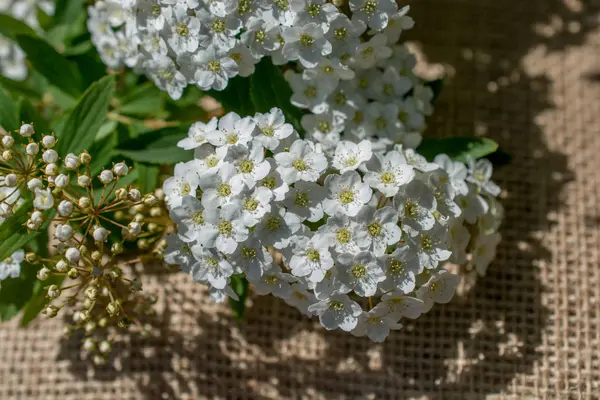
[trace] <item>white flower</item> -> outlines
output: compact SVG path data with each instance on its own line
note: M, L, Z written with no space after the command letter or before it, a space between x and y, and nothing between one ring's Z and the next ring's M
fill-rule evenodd
M456 161L452 161L448 155L444 154L439 154L434 159L434 163L438 164L448 174L451 184L457 193L464 196L468 194L469 190L466 182L467 172L468 172L466 167L463 163Z
M356 336L366 336L374 342L383 342L392 329L397 330L401 329L402 325L392 318L381 309L373 308L369 312L360 314L357 326L351 333Z
M294 242L293 255L289 262L289 266L293 275L300 277L305 277L312 282L319 282L324 278L326 271L333 267L334 262L328 248L328 241L320 235L316 233L312 238L304 237L300 237Z
M409 226L403 227L409 236L409 245L416 249L419 262L419 274L425 269L433 269L437 267L439 263L448 260L453 252L448 250L447 241L448 232L447 227L436 222L430 230L426 231L418 231L414 230Z
M308 307L315 303L317 300L315 296L312 292L308 290L308 285L304 283L295 283L291 285L292 293L287 297L283 299L287 304L296 308L303 314L307 316L313 315L308 311Z
M357 243L357 238L359 229L359 225L347 216L343 214L337 214L328 218L326 224L319 228L318 232L328 236L330 244L337 253L356 254L360 251L360 249Z
M400 188L394 199L394 205L398 211L403 227L408 226L416 231L423 230L428 230L432 228L435 222L435 218L433 213L436 209L437 203L432 191L429 187L421 181L414 179L406 185Z
M207 135L217 130L217 125L218 121L216 117L213 117L210 121L206 123L200 122L196 122L189 127L188 134L188 138L181 139L177 144L177 146L186 150L189 150L197 148L206 143L207 143Z
M243 44L240 43L229 51L229 57L235 61L238 66L239 72L239 76L243 77L247 77L253 74L255 70L255 64L259 61L250 52L248 48Z
M367 162L366 166L368 170L364 177L364 181L374 188L380 191L386 197L394 196L398 191L400 187L412 181L415 175L412 166L408 165L403 155L396 151L391 151L386 154L377 153Z
M192 251L188 243L183 242L176 234L168 234L165 238L166 244L167 242L167 247L164 252L164 260L169 264L180 265L182 269L185 268L189 268L195 261L193 256Z
M292 291L290 283L296 280L292 275L282 272L280 267L273 264L270 269L264 272L260 279L253 279L248 277L251 282L254 286L254 291L259 295L273 294L275 296L282 298L287 298L291 295Z
M271 212L266 214L260 223L256 227L254 232L266 246L271 245L278 249L284 248L285 243L300 227L300 220L297 225L288 223L289 219L285 220L286 212L284 208L273 206Z
M493 168L491 162L486 159L480 159L476 162L471 159L469 161L469 174L466 180L474 184L483 192L495 197L500 194L501 190L491 179Z
M257 183L257 186L266 188L270 190L273 195L273 201L282 201L289 190L289 185L282 180L281 176L277 170L277 164L273 158L267 158L271 168L269 173L267 176Z
M387 45L387 37L382 34L374 35L368 42L363 43L358 46L353 58L353 63L357 68L368 69L374 67L377 62L390 57L393 51Z
M149 78L152 79L159 89L166 91L173 100L178 100L181 96L185 87L187 86L188 82L183 74L178 69L176 65L171 58L166 57L162 57L157 59L148 59L143 62L143 66Z
M20 249L14 252L13 252L11 256L7 258L0 262L0 281L9 278L16 278L20 275L21 269L21 264L24 260L24 250Z
M37 188L35 191L35 198L33 204L36 209L43 210L48 210L54 206L54 199L50 189L45 189L45 190Z
M334 215L339 213L351 216L356 216L364 205L369 202L372 196L372 191L368 184L362 182L360 175L354 171L348 171L341 175L329 175L325 180L325 186L328 191L327 197L323 202L323 209L329 215Z
M172 207L176 207L181 205L182 199L187 196L195 196L199 183L199 179L196 167L196 164L193 159L192 161L185 163L182 162L175 165L174 172L174 176L168 178L163 184L163 190L166 196L167 203Z
M299 60L302 65L307 68L315 68L323 58L323 57L331 53L332 49L331 43L325 38L323 30L320 25L312 22L300 27L288 27L283 30L282 35L285 41L282 52L285 58L289 60Z
M328 299L322 300L308 307L308 311L319 316L320 323L328 330L331 330L339 328L345 331L350 331L354 329L358 322L358 318L361 314L362 310L359 304L353 301L346 295L337 294Z
M450 218L458 218L461 214L461 210L459 205L454 200L456 191L452 185L451 186L449 175L442 169L437 169L427 174L427 184L432 188L436 201L436 206L437 210L443 217Z
M457 196L455 200L460 207L462 212L461 214L468 223L472 224L476 223L477 219L482 216L488 212L489 206L485 199L476 192L476 190L470 190L466 196Z
M345 173L347 171L355 170L365 162L372 159L371 142L364 140L356 144L349 141L342 141L337 144L334 157L333 156L332 166L337 169L339 169L341 174Z
M239 68L236 62L224 53L220 53L214 46L210 46L204 50L201 50L195 53L192 60L197 69L194 75L194 79L198 87L202 90L207 90L212 89L219 90L223 90L227 85L228 80L238 74Z
M316 151L314 144L312 142L301 140L296 140L291 146L288 152L283 152L277 153L274 157L278 165L277 170L280 174L284 182L290 184L300 180L311 182L315 182L327 168L327 160L324 154Z
M423 172L429 172L439 168L439 165L432 163L427 162L425 157L417 153L414 149L408 148L403 150L405 158L409 164L413 166L417 170ZM402 151L402 146L396 146L397 151Z
M316 222L322 219L324 214L323 210L322 203L326 196L326 190L321 186L315 183L299 181L294 184L294 187L289 190L283 203L287 209L288 212L296 214L302 221L307 220L310 222Z
M391 316L395 321L405 317L412 319L416 319L424 312L423 307L423 301L417 298L406 295L400 292L391 292L384 294L381 298L381 302L373 309L379 309Z
M376 256L380 256L384 254L388 245L392 245L398 242L402 236L402 232L398 225L398 213L391 207L387 206L376 210L373 206L365 206L357 216L356 221L361 225L357 237L357 244L363 249L371 249Z
M443 269L434 273L426 283L418 289L416 293L417 297L423 301L423 312L428 312L432 307L434 303L445 304L449 302L453 297L455 288L460 282L460 277Z
M255 226L263 217L267 213L271 210L271 204L270 204L273 194L267 187L256 187L252 192L242 193L241 200L240 200L242 212L242 220L245 225L249 227Z
M355 54L356 49L361 42L360 37L366 29L366 26L358 21L351 21L345 14L339 13L333 17L329 23L329 29L326 34L326 38L332 43L332 52L330 56L342 58L347 55L349 57Z
M327 111L319 114L305 114L301 119L301 124L307 134L311 139L320 144L327 150L333 150L340 140L342 131L344 130L344 120L340 116L335 114L331 111Z
M172 8L172 18L169 28L171 32L167 40L169 45L177 55L193 52L198 48L199 42L200 21L194 16L189 15L187 6L181 5L177 5Z
M277 108L273 108L267 113L263 114L257 113L254 117L259 134L254 139L263 145L262 146L269 150L273 151L279 146L280 140L287 138L293 133L293 128L291 124L285 123L283 112Z
M293 93L291 100L292 105L301 108L306 108L316 114L323 113L327 108L326 98L335 90L335 82L330 80L326 80L318 78L312 79L306 79L300 74L295 73L290 69L283 75L291 86Z
M230 146L224 161L232 163L237 168L237 179L241 179L249 189L255 188L256 182L267 176L270 171L271 166L264 158L264 149L259 143L248 148L240 144L241 145Z
M375 258L371 252L364 251L357 254L353 254L343 253L338 256L337 261L339 265L338 272L338 276L344 287L344 293L352 290L361 297L369 297L374 295L377 290L378 284L384 280L385 276L377 258Z
M271 268L273 261L273 257L257 238L251 238L240 244L237 249L232 255L228 256L228 260L236 270L245 274L249 280L257 280L261 278L265 272Z
M411 90L413 85L410 78L399 73L395 66L387 66L383 74L379 74L372 84L369 88L373 99L374 99L383 103L396 102L400 99L403 99L407 93ZM396 118L398 118L399 110L397 107L396 112Z
M414 290L416 282L416 276L419 272L419 263L416 252L410 246L403 246L395 249L393 253L384 256L384 264L385 280L381 283L380 288L385 291L398 291L404 293L409 293Z
M241 34L241 41L248 47L251 54L255 57L260 58L280 47L280 43L278 39L281 29L275 22L251 16L245 26L246 30Z
M207 232L212 232L213 236L218 229L214 224L217 220L218 209L214 207L207 209L204 208L199 200L191 196L187 196L183 198L180 206L174 207L170 210L171 219L177 224L179 237L186 243L190 243L198 240L201 238L207 238Z
M229 262L215 249L209 249L197 244L191 247L192 253L196 262L188 268L182 267L182 271L191 275L195 281L206 282L218 289L224 289L227 284L229 278L233 273L233 268Z
M220 251L225 254L230 254L235 251L239 243L245 241L248 237L248 229L243 223L241 217L242 212L239 203L235 202L222 206L218 215L218 219L212 223L217 227L216 232L205 229L201 230L199 236L198 241L208 248L215 246Z
M389 18L388 24L383 32L388 38L388 43L397 43L403 31L411 29L414 27L414 21L411 17L407 15L411 7L407 5L402 8L395 14Z
M353 13L352 16L353 20L361 21L366 24L371 28L375 30L383 30L388 24L389 18L397 12L397 5L395 1L391 0L350 0L350 8Z
M216 173L206 174L199 178L199 186L203 189L202 202L205 208L212 208L226 204L234 197L240 194L244 187L244 184L235 167L229 163L223 163Z
M475 245L472 251L472 257L471 261L479 275L484 276L490 263L492 262L496 255L496 249L501 239L501 235L497 232L489 235L478 235Z
M201 23L202 27L201 31L202 33L201 40L202 48L209 46L214 46L214 48L221 52L227 52L235 46L236 42L235 36L238 34L241 28L241 20L234 15L229 15L221 17L213 14L204 9L201 9L195 12Z
M252 139L252 135L255 128L256 124L250 117L241 118L236 112L230 112L221 118L219 122L219 130L214 130L207 135L207 141L216 146L228 146L241 145L247 147Z

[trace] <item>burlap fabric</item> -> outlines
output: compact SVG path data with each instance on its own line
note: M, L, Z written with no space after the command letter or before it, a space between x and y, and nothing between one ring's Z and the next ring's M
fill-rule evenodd
M225 306L212 306L199 286L183 275L163 275L150 278L163 293L160 334L152 340L133 339L120 346L114 368L95 369L79 358L78 341L61 339L62 320L40 321L21 331L13 322L0 327L0 399L112 399L213 398L402 399L409 398L458 399L504 398L533 399L600 399L600 127L600 3L596 0L422 0L413 2L413 14L419 28L411 33L422 53L423 65L442 64L449 77L427 134L442 135L490 135L514 158L511 163L497 171L497 180L505 190L506 219L502 231L504 239L487 277L449 305L441 306L380 344L321 329L275 298L256 298L243 324L235 324Z

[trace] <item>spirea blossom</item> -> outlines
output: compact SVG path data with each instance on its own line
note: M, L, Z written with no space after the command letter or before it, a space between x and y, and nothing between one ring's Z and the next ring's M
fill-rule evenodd
M390 151L373 149L368 139L355 144L341 139L330 153L317 143L303 138L284 120L280 110L272 109L269 113L244 118L232 113L210 123L211 137L218 138L234 133L241 142L232 145L230 140L208 140L195 149L196 159L176 165L174 176L164 182L166 201L177 230L169 236L164 258L210 288L212 293L236 297L230 285L233 276L243 275L259 294L274 294L307 315L317 316L326 329L340 329L378 341L384 340L391 330L401 329L401 318L416 318L436 304L449 302L460 279L447 268L448 263L467 264L482 275L493 258L500 237L497 231L502 215L501 208L493 196L497 191L490 179L491 167L485 160L478 160L470 169L443 156L430 163L413 150L397 145ZM213 168L206 168L200 160L213 155L217 161ZM277 131L281 141L265 140L265 129L270 139ZM198 136L195 124L190 129L190 138ZM192 149L187 139L179 147Z

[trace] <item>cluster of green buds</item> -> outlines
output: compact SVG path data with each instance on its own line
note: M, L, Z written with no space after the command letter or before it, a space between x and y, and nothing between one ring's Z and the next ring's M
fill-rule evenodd
M154 313L152 306L157 298L141 293L142 285L134 266L150 260L160 262L165 244L164 237L170 227L162 190L144 195L132 185L126 185L130 167L124 162L113 163L112 168L92 173L92 155L85 151L78 154L69 153L62 159L54 148L57 141L53 135L42 135L39 141L35 141L36 134L32 124L23 124L18 133L2 136L1 183L2 191L2 217L7 218L19 207L30 207L26 224L27 231L49 231L49 255L45 256L31 252L24 255L28 262L39 267L37 278L45 283L47 304L42 312L52 319L65 309L74 323L66 328L69 333L82 328L86 336L82 347L96 363L104 363L110 351L117 328L131 328L146 333L144 321Z

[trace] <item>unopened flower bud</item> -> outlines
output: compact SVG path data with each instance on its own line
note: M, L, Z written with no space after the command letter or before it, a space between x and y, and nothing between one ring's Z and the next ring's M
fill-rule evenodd
M127 198L127 190L123 188L120 188L115 191L115 196L117 199L118 200L126 200Z
M95 250L97 251L93 251L90 256L92 260L96 263L97 263L101 260L102 256L100 252L100 251Z
M3 136L2 139L2 145L6 148L11 148L14 144L14 138L10 136Z
M42 267L37 273L37 277L40 281L44 281L48 279L51 273L51 272L48 268L44 267Z
M72 248L68 248L65 254L65 258L71 263L77 263L81 258L81 254L79 250L77 248L71 247Z
M95 340L92 338L85 338L82 347L85 351L90 352L94 350L95 350L96 346Z
M80 187L84 187L85 188L89 186L91 182L91 180L89 176L85 175L79 175L77 179L77 183Z
M120 304L116 301L115 301L110 303L106 306L106 310L110 317L112 317L120 314Z
M89 153L85 151L81 153L80 152L79 159L82 164L88 164L90 163L92 159Z
M80 275L78 270L77 269L73 267L67 273L68 277L72 279L77 279L79 276Z
M42 155L42 158L44 162L48 164L51 163L55 163L57 162L59 158L58 154L55 150L51 149L47 149L49 150L44 151Z
M72 170L79 168L80 164L80 162L79 158L72 153L70 153L65 157L64 162L65 168Z
M35 192L35 189L41 189L43 185L42 181L40 179L36 178L33 178L28 181L27 186L30 191Z
M111 247L111 252L115 255L121 254L124 250L123 245L120 243L114 243Z
M64 242L65 242L71 238L73 231L72 227L70 225L66 224L62 225L63 224L56 226L55 236L59 241Z
M26 154L32 156L36 155L39 151L39 145L36 143L29 143L26 147Z
M107 239L108 235L108 231L105 228L101 227L97 227L93 232L93 236L95 241L99 242L103 242Z
M58 212L60 216L67 217L72 213L73 209L73 205L70 201L66 200L63 200L59 203L58 208Z
M103 328L107 326L108 326L108 322L109 322L108 318L104 317L98 321L98 326L99 326Z
M36 209L31 215L30 219L35 223L41 224L43 221L43 215L41 211L37 211Z
M32 264L37 262L38 258L36 253L32 252L28 252L25 256L25 259L27 262Z
M152 206L158 203L158 201L156 197L152 194L148 194L145 196L143 201L146 206Z
M53 318L56 317L59 311L59 308L53 305L49 305L45 308L44 312L49 318Z
M104 170L100 173L99 177L100 181L104 184L108 184L114 180L114 175L112 171L110 170Z
M50 163L46 165L45 170L45 175L52 176L54 176L58 174L58 166L54 163Z
M96 329L97 325L94 321L91 320L86 323L84 328L87 333L91 333L92 332ZM91 307L91 304L90 306L87 307Z
M121 177L127 175L129 171L129 167L123 162L119 162L113 166L113 171L115 175Z
M136 202L140 201L141 197L141 193L138 189L134 188L130 190L129 191L128 196L130 200Z
M136 236L140 234L141 232L142 226L140 223L136 222L132 222L128 224L128 231L132 236Z
M56 176L54 183L56 187L60 188L64 188L68 185L69 181L69 179L67 175L63 174L58 174L60 175Z
M152 233L158 231L159 226L158 224L154 222L150 222L147 226L147 230Z
M4 182L5 186L6 186L10 188L14 187L17 185L18 181L17 175L13 173L10 173L5 176Z
M55 267L57 271L63 273L67 271L69 267L67 263L63 260L59 260L56 264L56 267Z
M99 344L98 348L101 353L108 353L110 352L112 347L111 343L107 340L104 340Z
M53 136L47 135L42 137L42 144L45 148L49 149L54 147L56 143L56 139Z
M104 356L100 354L94 354L94 356L92 358L93 363L98 366L102 366L106 364L107 361L105 356Z
M91 205L91 200L87 197L82 197L78 200L78 204L81 209L88 209Z
M92 300L94 300L96 299L98 295L98 291L97 287L93 286L88 286L85 291L86 296Z
M85 309L79 312L78 320L84 322L88 320L90 316L89 310Z
M26 137L31 137L35 132L33 126L30 124L23 124L20 128L19 132L21 136Z
M50 285L50 286L48 289L48 296L50 299L54 299L58 298L61 294L61 289L56 285Z
M13 155L10 150L6 150L2 152L2 158L7 161L9 161L13 159Z

